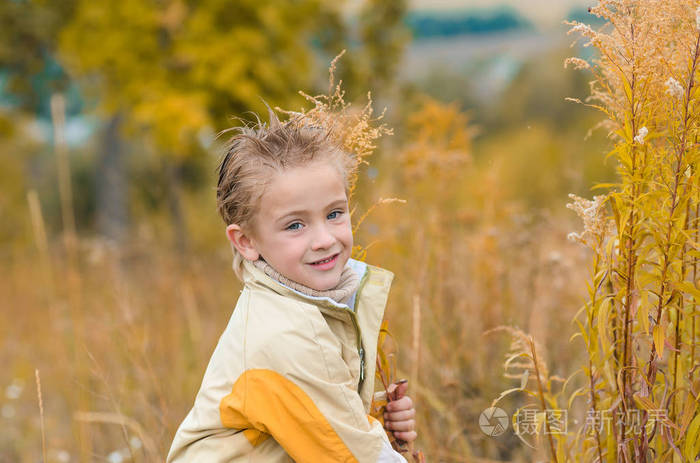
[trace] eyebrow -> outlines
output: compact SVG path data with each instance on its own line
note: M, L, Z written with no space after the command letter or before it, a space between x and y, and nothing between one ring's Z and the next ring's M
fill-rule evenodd
M304 210L295 210L286 213L276 220L276 222L283 222L293 216L297 216L305 214L308 211ZM347 199L337 199L325 206L325 209L329 209L343 205L347 204Z

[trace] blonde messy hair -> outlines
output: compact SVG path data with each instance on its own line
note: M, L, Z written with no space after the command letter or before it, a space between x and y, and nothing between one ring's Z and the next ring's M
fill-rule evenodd
M219 213L226 224L236 224L249 233L253 232L255 224L255 217L262 196L271 179L277 174L289 168L302 167L312 162L321 160L330 162L338 168L348 191L358 163L352 154L344 150L330 129L310 124L308 119L302 115L292 116L289 120L282 122L273 111L269 109L269 124L263 123L256 114L256 123L228 129L236 133L226 144L226 152L218 166L217 207ZM232 246L234 256L233 268L239 278L242 278L242 270L243 256Z

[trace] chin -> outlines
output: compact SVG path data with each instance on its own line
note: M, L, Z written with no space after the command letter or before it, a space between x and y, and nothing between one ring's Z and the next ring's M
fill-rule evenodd
M314 285L309 286L320 291L325 291L330 290L334 288L339 284L340 280L340 275L331 279L324 278L323 280L318 280L314 282Z
M320 291L327 291L335 288L338 284L339 280L337 281L334 282L336 283L325 284L321 284L317 285L317 286L322 289L317 289Z

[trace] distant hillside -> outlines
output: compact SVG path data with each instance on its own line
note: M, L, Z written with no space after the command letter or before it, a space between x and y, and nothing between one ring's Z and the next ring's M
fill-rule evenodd
M405 20L407 25L411 30L415 39L438 37L446 37L460 35L486 34L507 31L532 29L533 25L513 8L507 8L451 11L432 11L428 10L408 12Z

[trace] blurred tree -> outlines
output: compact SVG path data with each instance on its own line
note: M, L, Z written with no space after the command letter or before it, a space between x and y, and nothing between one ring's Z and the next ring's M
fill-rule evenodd
M48 117L48 97L51 92L64 92L68 87L70 80L53 59L58 31L69 21L73 13L75 0L27 0L25 1L8 1L0 2L0 67L7 76L7 84L4 91L13 97L11 102L15 108L37 114L42 113Z

